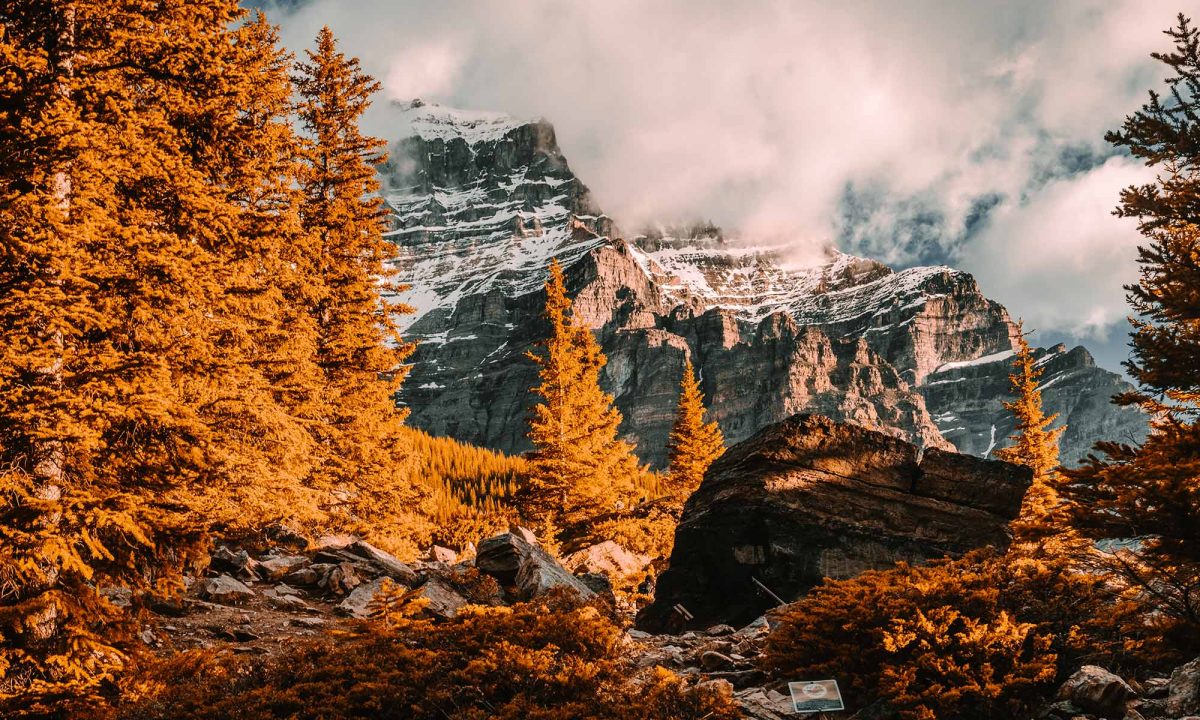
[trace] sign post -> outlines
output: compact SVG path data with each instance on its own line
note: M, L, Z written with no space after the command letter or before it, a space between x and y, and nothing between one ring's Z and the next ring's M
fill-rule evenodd
M789 682L788 686L795 712L804 714L843 711L845 707L836 680L830 679L813 681L795 682Z

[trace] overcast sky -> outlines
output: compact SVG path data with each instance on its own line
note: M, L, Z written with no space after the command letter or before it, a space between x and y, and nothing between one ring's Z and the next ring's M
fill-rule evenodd
M1036 340L1084 341L1110 368L1123 356L1126 307L1121 286L1136 279L1134 223L1111 217L1120 187L1148 178L1145 168L1105 146L1102 135L1138 107L1166 73L1147 56L1168 46L1162 32L1182 6L1155 0L957 2L685 0L627 1L287 0L286 6L263 0L291 48L303 48L325 23L384 85L384 99L425 101L550 119L567 159L621 227L709 218L751 242L786 243L802 252L828 243L899 266L943 262L975 273L984 290L1041 333ZM379 102L368 129L392 140L404 132Z

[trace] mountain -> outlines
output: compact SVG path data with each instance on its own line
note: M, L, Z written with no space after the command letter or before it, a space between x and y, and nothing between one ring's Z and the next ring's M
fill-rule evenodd
M503 114L463 111L415 102L402 111L405 133L382 170L401 277L412 289L388 299L416 308L405 320L405 336L420 343L399 401L412 408L411 423L429 432L511 452L529 448L523 432L537 370L525 355L544 332L540 318L545 267L553 256L564 265L577 314L595 330L609 361L602 378L626 419L621 429L645 461L661 467L685 357L693 359L711 410L731 445L765 426L804 411L865 425L924 447L952 448L983 456L1004 445L1013 425L1002 404L1008 397L1007 376L1016 330L1005 308L984 296L971 275L948 267L918 267L896 271L880 263L827 249L820 257L797 260L786 247L751 247L731 242L715 227L702 225L624 235L602 211L557 147L553 127L544 120L522 121ZM1141 439L1147 423L1139 412L1109 405L1108 396L1129 387L1118 375L1096 367L1086 348L1038 350L1045 367L1045 403L1069 428L1063 439L1063 460L1075 463L1098 438Z

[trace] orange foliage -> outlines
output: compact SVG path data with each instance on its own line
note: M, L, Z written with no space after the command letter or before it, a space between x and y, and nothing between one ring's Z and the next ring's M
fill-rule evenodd
M340 637L307 643L268 663L223 658L218 662L185 655L155 670L142 689L143 696L120 712L120 718L144 720L232 720L246 717L337 720L344 718L483 720L487 718L554 720L622 720L706 718L710 720L731 720L740 716L730 698L715 689L693 687L663 669L646 670L641 677L626 654L622 631L594 608L562 597L506 608L467 607L453 620L438 624L412 617L406 609L394 613L388 623L370 622Z
M769 636L763 665L778 679L827 676L840 678L855 709L876 704L882 717L925 718L1022 718L1082 662L1098 662L1113 668L1141 669L1156 650L1156 631L1139 609L1093 577L1071 571L1064 562L995 555L982 551L963 558L914 567L903 563L891 570L868 572L849 580L828 581L779 613L780 626Z

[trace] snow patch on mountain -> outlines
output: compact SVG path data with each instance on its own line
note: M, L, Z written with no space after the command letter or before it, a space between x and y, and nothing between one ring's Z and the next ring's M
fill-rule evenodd
M429 141L438 140L447 141L459 137L471 145L499 140L513 130L527 124L532 121L514 117L505 113L467 110L426 103L415 99L402 111L401 118L406 124L411 135Z

